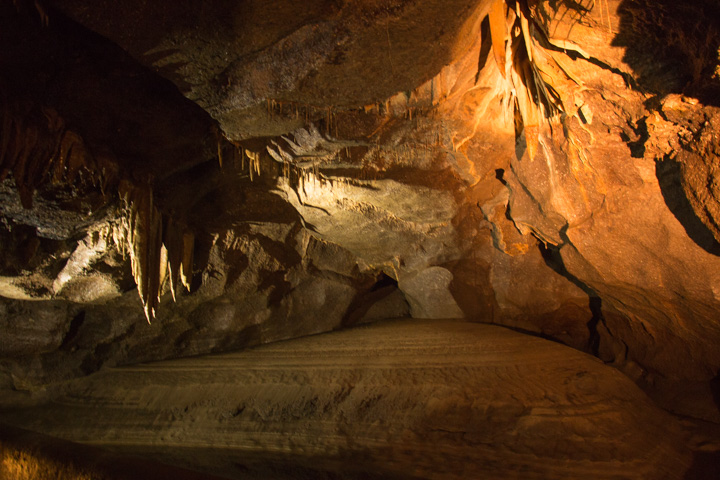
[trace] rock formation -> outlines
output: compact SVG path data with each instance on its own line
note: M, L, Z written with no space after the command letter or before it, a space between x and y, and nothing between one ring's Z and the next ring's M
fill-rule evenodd
M676 421L658 408L626 377L596 359L563 346L495 326L474 324L456 320L396 320L339 332L283 342L242 352L114 369L71 382L54 395L54 403L43 409L14 410L5 414L8 421L63 438L108 447L120 453L140 455L225 476L244 478L248 470L259 477L271 462L296 464L311 472L308 477L323 478L315 469L356 474L384 474L396 478L499 478L520 474L525 478L678 478L689 467L689 455Z
M593 356L630 378L661 407L710 427L720 422L720 188L717 181L720 149L720 8L711 0L682 3L660 0L458 0L160 1L0 0L0 405L13 408L46 400L57 384L115 366L228 351L404 316L427 319L454 318L501 325L553 340ZM720 437L702 440L704 452L720 452Z

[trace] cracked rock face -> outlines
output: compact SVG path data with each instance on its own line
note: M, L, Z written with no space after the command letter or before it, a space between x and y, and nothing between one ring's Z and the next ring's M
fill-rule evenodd
M720 365L720 192L718 173L720 115L720 15L714 2L583 1L375 0L126 2L50 0L41 3L0 1L0 118L0 309L3 403L19 404L53 382L86 375L103 367L231 350L394 317L453 318L504 325L559 341L619 368L668 410L720 422L717 396Z

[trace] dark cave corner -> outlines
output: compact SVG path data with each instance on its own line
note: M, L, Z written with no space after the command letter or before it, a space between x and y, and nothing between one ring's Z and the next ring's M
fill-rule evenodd
M360 290L355 296L348 307L341 323L342 328L352 327L366 320L367 315L371 308L391 295L398 293L402 294L398 287L398 281L382 272L376 276L375 281L369 288ZM407 303L403 296L403 302ZM406 312L402 317L408 314ZM368 320L373 321L373 319Z
M650 96L643 106L650 115L658 115L676 126L679 138L670 140L675 151L656 159L656 174L665 203L693 241L711 255L720 255L720 245L707 225L709 220L701 220L697 204L695 212L683 187L682 156L687 142L697 143L714 108L720 106L720 67L718 55L720 48L720 4L712 0L688 2L637 0L623 0L618 7L620 23L611 45L625 48L623 59L632 69L639 89ZM635 159L647 156L647 148L663 148L664 138L654 138L647 117L639 119L634 127L634 139L621 134ZM687 116L697 115L697 118L685 118L672 103L667 110L662 103L673 94L693 99L685 105L699 103ZM709 143L704 150L696 151L690 146L691 155L714 154ZM690 130L692 139L680 135L684 129Z
M644 90L663 96L673 93L683 94L697 99L705 105L720 106L720 76L716 72L720 42L720 4L713 0L700 0L692 2L679 2L671 0L623 0L618 9L620 24L612 45L626 48L623 61L632 67L639 86ZM646 52L655 52L650 59Z
M695 451L692 465L684 477L685 480L715 480L720 469L720 451L716 450L703 451ZM710 382L710 388L716 407L720 412L720 370L717 374ZM716 430L720 430L720 425L716 424L710 428Z

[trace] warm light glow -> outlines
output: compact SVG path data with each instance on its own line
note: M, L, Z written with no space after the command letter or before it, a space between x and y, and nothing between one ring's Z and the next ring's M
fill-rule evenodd
M4 480L91 480L95 477L86 473L79 471L77 467L71 463L61 463L41 456L31 452L4 445L2 461L0 465L0 477Z

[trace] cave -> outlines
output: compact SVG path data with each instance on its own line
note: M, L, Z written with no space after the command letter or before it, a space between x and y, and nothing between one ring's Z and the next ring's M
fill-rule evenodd
M715 479L720 468L720 4L715 0L305 0L0 0L0 479L472 479L537 478Z

